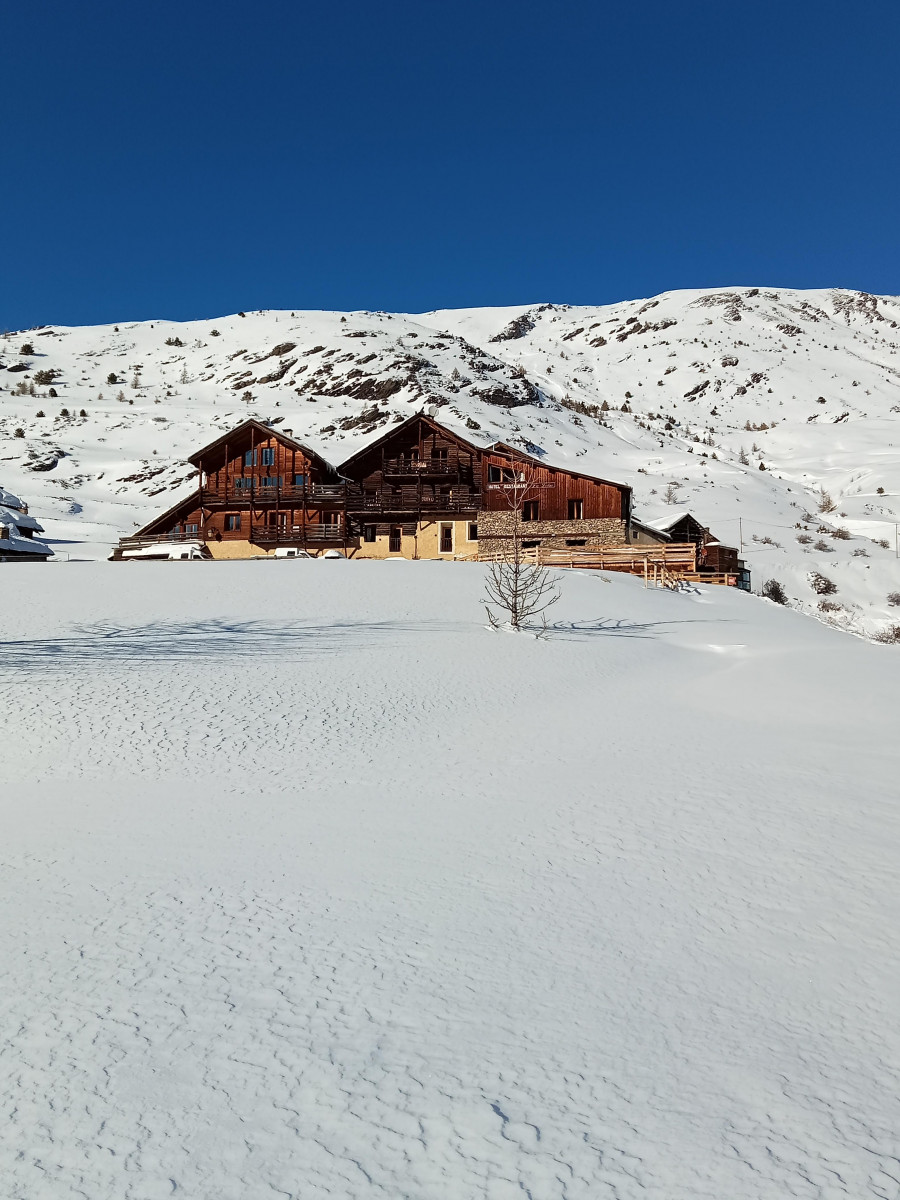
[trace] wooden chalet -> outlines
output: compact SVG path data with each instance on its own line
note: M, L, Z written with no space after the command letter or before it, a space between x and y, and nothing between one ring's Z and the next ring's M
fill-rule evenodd
M198 471L198 489L130 537L121 539L118 554L152 544L179 541L204 543L212 558L244 558L266 553L280 546L295 546L314 551L347 547L346 482L331 464L314 451L293 439L291 432L250 419L198 451L188 459Z
M393 427L337 468L278 427L250 419L189 457L198 472L198 489L120 544L117 558L170 542L200 542L213 558L253 557L291 546L316 554L331 547L358 558L472 558L501 548L512 534L511 494L524 484L521 535L529 547L560 548L626 544L632 495L629 487L547 464L508 443L479 447L427 416L418 414Z
M646 521L632 521L631 541L636 545L673 544L694 545L696 555L696 573L698 577L707 576L724 577L727 581L744 590L750 590L750 573L736 548L723 544L692 513L680 509L673 513Z
M506 443L480 447L426 415L418 414L393 428L340 465L340 473L349 480L348 515L356 539L355 557L472 558L499 548L512 534L511 496L520 485L523 489L521 534L531 546L624 544L630 514L631 488L545 464L538 458Z
M198 489L130 537L123 538L113 557L247 558L302 550L317 555L332 548L354 558L487 559L503 554L514 537L535 560L549 565L595 567L641 574L648 580L702 579L749 588L749 575L734 548L724 546L694 517L682 509L648 522L632 518L630 487L548 463L539 456L502 441L481 447L422 413L394 426L337 467L275 425L249 420L210 443L188 459L198 471ZM180 542L184 553L170 552Z

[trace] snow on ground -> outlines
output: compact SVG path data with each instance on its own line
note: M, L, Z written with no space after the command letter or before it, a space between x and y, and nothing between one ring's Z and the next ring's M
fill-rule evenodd
M0 336L0 478L27 498L62 558L107 557L109 547L196 486L186 456L250 415L275 420L337 463L411 413L437 402L440 419L476 441L513 440L558 463L633 485L637 516L657 517L669 489L727 544L741 544L758 589L769 576L780 580L799 610L868 636L897 623L898 611L887 598L900 590L900 299L836 289L811 291L742 287L686 291L599 307L544 304L507 309L474 309L411 315L364 312L257 312L183 323L159 321L81 328L51 327ZM811 582L817 572L836 585L825 609Z
M900 844L896 780L896 654L730 589L646 592L636 578L567 573L550 640L487 631L479 605L483 567L432 563L256 562L219 564L77 564L7 570L0 669L6 750L0 760L3 841L0 1179L15 1200L308 1197L438 1200L779 1200L896 1199L900 1191L900 911L894 882Z

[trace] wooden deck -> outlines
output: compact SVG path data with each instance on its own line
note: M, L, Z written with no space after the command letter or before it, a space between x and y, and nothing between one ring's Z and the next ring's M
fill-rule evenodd
M694 582L725 586L737 586L738 577L736 573L708 573L697 571L695 543L671 543L666 545L552 549L536 548L523 550L524 560L539 566L625 572L642 577L646 586L677 587L680 582ZM504 559L502 553L478 554L479 561L495 561Z

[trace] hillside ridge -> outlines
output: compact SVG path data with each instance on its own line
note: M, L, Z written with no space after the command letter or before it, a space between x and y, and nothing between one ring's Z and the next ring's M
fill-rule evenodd
M726 543L742 544L757 587L768 577L778 577L797 606L843 628L872 635L900 621L900 609L887 599L900 588L895 542L900 514L900 298L844 290L731 287L680 291L598 307L548 303L422 313L262 311L187 322L158 320L89 327L50 326L0 337L0 483L24 495L62 554L102 556L107 546L170 505L193 486L186 455L250 415L275 422L338 463L393 423L434 404L440 420L477 442L512 440L564 465L633 485L637 515L659 517L672 502L690 509ZM836 585L826 600L816 589L819 575Z

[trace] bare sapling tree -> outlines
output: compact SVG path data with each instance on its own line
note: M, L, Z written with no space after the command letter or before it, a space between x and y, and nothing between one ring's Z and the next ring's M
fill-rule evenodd
M499 540L501 549L492 557L485 585L486 599L485 607L489 623L494 628L500 628L505 614L509 627L518 632L540 617L540 635L547 633L546 611L561 597L550 571L523 547L523 535L525 531L527 506L540 504L540 485L530 470L517 467L503 469L504 481L491 487L496 494L503 497L509 518L504 533Z

